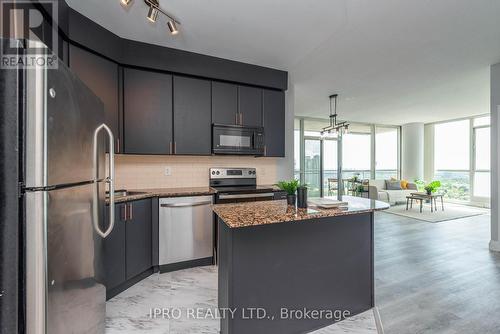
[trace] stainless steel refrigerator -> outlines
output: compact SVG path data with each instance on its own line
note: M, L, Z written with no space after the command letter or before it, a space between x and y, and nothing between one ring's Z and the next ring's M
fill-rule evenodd
M114 180L113 133L104 123L104 108L102 102L60 61L58 69L34 69L24 71L25 93L24 151L26 248L26 333L32 334L105 333L105 292L103 264L101 258L103 241L113 228L114 214ZM105 205L105 190L110 190L110 206ZM109 221L104 221L104 210L110 210ZM106 145L110 151L106 155Z

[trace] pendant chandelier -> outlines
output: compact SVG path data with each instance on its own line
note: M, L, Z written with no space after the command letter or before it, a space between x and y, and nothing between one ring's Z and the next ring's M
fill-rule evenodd
M321 133L322 137L325 133L334 133L340 135L347 133L349 127L348 123L344 121L338 122L337 106L338 94L334 94L329 96L330 102L330 113L329 117L330 125L322 129Z

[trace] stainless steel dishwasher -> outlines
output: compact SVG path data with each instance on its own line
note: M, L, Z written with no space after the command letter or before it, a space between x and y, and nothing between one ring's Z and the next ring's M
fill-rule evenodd
M211 258L213 255L213 216L211 205L213 200L213 196L198 196L194 197L159 198L159 254L158 258L160 267L166 265L182 262Z

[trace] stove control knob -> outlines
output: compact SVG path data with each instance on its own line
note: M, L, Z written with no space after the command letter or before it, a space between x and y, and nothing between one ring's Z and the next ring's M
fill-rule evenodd
M216 174L219 175L220 173L220 171L217 171Z
M215 171L212 171L211 174L214 175L215 175Z

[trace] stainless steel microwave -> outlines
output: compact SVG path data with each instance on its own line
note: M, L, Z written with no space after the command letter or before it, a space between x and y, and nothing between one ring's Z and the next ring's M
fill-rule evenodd
M212 152L215 154L225 154L248 155L263 155L265 146L264 139L264 129L261 127L247 127L227 125L222 125L214 124L212 130L213 137L212 146Z

